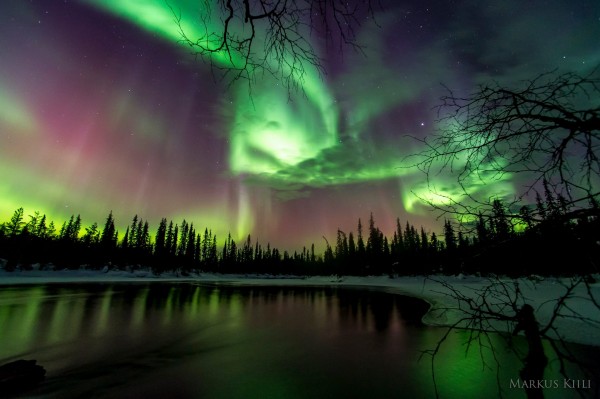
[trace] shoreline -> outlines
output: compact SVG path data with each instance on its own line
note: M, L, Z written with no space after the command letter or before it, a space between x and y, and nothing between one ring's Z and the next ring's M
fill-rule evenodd
M147 270L130 271L112 270L103 270L16 271L8 272L0 269L0 288L39 284L129 283L220 283L249 286L320 286L366 288L382 290L393 294L409 296L425 301L431 306L422 318L423 324L439 327L449 326L462 317L457 310L458 302L450 296L451 292L445 284L457 290L462 294L475 293L490 283L488 278L473 276L404 276L391 278L387 276L368 276L364 277L348 276L309 276L242 274L193 273L188 276L182 276L177 273L165 273L158 276ZM562 318L556 325L561 336L568 342L600 347L600 309L596 308L589 299L585 301L581 297L587 295L583 287L579 286L569 303L591 322ZM516 279L500 278L499 281L509 283L517 282L524 296L537 311L536 316L541 327L551 318L555 303L563 291L565 279L556 278L524 279ZM600 283L592 283L590 293L596 301L600 301ZM499 325L498 330L510 333L507 328Z

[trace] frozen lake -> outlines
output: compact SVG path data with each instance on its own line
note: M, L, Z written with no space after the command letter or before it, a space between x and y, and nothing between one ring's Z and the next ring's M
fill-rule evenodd
M421 300L366 288L292 287L262 287L241 285L157 282L153 283L103 283L51 284L0 288L0 364L20 358L35 359L48 370L45 383L27 393L27 397L88 398L142 397L147 398L345 398L434 397L430 358L419 361L421 351L433 348L446 329L424 326L419 321L429 306ZM484 370L477 349L465 356L466 332L458 332L450 336L435 364L438 387L443 398L465 398L498 397L498 383L507 398L526 398L523 390L510 387L510 379L516 380L522 364L504 345L504 339L497 335L491 337L497 348L496 355L502 365L498 379L494 370ZM545 378L560 380L561 388L546 390L546 397L564 398L577 397L575 390L563 389L557 363L551 363ZM574 345L572 349L598 359L599 349ZM514 344L523 348L523 341L519 339Z

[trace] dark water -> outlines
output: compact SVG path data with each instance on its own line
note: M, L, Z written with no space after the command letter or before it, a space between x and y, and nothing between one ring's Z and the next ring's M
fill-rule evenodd
M421 351L434 348L446 329L422 326L419 321L428 307L423 301L382 292L360 289L260 287L153 283L149 284L91 284L0 287L0 363L20 358L35 359L47 369L47 378L42 385L27 392L26 397L79 398L434 398L430 358L419 361ZM483 367L477 348L465 355L466 332L451 334L435 362L436 381L442 398L497 398L499 385L505 398L525 398L523 390L510 387L510 379L516 379L522 363L506 348L503 337L492 335L501 374ZM564 389L562 378L557 374L558 363L552 362L546 374L547 379L560 379L561 388L546 390L546 397L564 398L577 397L575 390ZM575 347L591 359L598 359L598 349ZM586 391L590 397L598 381L591 381L592 389ZM523 349L523 341L517 340L514 345ZM492 365L494 359L487 355L484 360Z

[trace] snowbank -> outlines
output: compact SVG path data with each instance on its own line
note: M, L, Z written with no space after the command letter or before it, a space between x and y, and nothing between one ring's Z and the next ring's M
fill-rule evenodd
M354 277L316 276L312 277L257 275L227 275L203 273L184 276L178 273L167 273L157 276L148 270L132 271L105 270L79 270L49 271L40 270L7 272L0 269L0 285L101 282L197 282L279 286L347 286L377 288L390 292L422 298L433 306L423 320L428 325L450 325L461 317L456 299L448 295L453 288L464 295L475 297L478 291L490 284L490 280L482 277L468 276L401 277L391 278L384 276ZM566 302L568 306L587 319L586 321L569 318L559 318L555 324L559 333L568 341L590 345L600 346L600 310L590 300L585 286L581 283ZM570 280L553 278L514 279L501 279L510 288L516 280L524 297L536 310L536 316L543 327L550 319L557 299L565 293ZM596 303L600 303L600 283L590 284L590 292ZM600 276L595 276L596 281L600 281ZM441 311L449 308L453 310Z

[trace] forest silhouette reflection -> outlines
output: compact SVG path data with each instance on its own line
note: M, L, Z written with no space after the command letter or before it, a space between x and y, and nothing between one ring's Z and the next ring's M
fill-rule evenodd
M48 370L46 381L30 394L65 398L90 396L105 397L134 395L153 398L168 395L179 397L387 397L393 396L429 397L433 395L429 360L418 361L422 350L431 349L445 329L423 326L419 320L429 307L421 300L376 290L328 287L274 287L225 284L212 285L188 283L93 284L52 284L35 286L5 287L0 291L0 342L11 342L0 346L0 364L18 358L34 358ZM443 398L497 396L496 372L481 369L481 360L476 349L465 356L465 334L458 332L449 337L445 350L436 361L436 376ZM504 366L500 378L506 391L511 377L516 378L519 367L518 359L511 353L501 350L496 354ZM500 349L504 339L494 334L493 339ZM510 397L525 397L518 389ZM564 392L557 392L555 397L564 397ZM598 350L586 352L594 357Z

